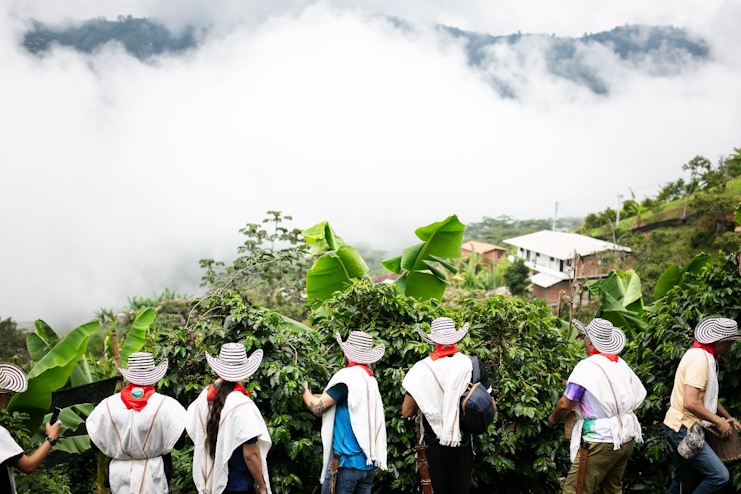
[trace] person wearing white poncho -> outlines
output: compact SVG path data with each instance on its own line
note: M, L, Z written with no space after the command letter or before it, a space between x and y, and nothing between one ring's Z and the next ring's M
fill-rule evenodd
M728 469L706 442L692 458L685 458L680 454L678 447L694 424L699 423L704 427L714 424L723 437L731 436L733 426L737 430L741 430L741 424L732 417L719 401L718 359L730 349L735 340L741 339L736 320L719 317L705 317L695 327L695 342L685 353L678 366L670 401L671 405L665 417L664 424L665 436L673 451L675 469L672 483L668 492L674 494L693 492L697 494L722 493L730 479Z
M26 456L23 450L11 436L8 430L0 425L0 493L16 494L14 475L15 468L26 474L31 473L41 464L58 440L61 423L59 420L54 424L46 424L46 439L31 456ZM10 402L13 393L21 393L27 390L28 386L27 378L21 369L13 364L1 362L0 367L0 411Z
M583 446L589 447L584 476L583 493L590 493L599 486L603 494L622 494L622 480L628 460L634 449L636 442L643 442L641 426L634 412L646 398L646 390L638 377L618 355L625 346L625 334L607 320L596 318L585 327L576 320L575 325L584 333L584 346L589 356L578 363L568 378L566 390L547 419L551 428L572 410L576 410L577 420L572 433L570 453L572 464L562 491L566 494L575 493Z
M429 334L417 329L424 341L436 345L435 350L427 357L416 363L407 373L403 380L402 385L406 392L402 406L402 417L410 417L421 410L423 417L424 439L429 467L430 481L435 494L467 494L470 488L473 459L473 447L471 434L462 434L460 426L460 398L471 382L473 367L471 358L459 352L456 345L468 332L468 322L457 330L453 320L447 317L441 317L432 321ZM483 363L479 360L480 385L490 394L492 390ZM496 404L492 397L492 406L496 411Z
M266 458L272 443L262 415L241 382L256 372L263 358L263 350L255 350L248 359L243 343L226 343L221 347L218 359L206 353L207 363L219 377L214 384L204 389L187 410L186 429L194 444L193 469L193 479L199 494L255 493L271 494Z
M184 430L185 410L176 400L156 392L153 386L166 374L168 363L166 358L156 368L151 352L136 352L128 357L128 368L118 368L128 383L120 392L105 399L93 410L86 421L86 426L90 439L101 452L112 459L109 466L109 481L112 494L161 494L169 491L163 456L169 454L182 435Z
M380 360L386 351L384 345L372 346L372 337L363 331L352 331L345 343L337 332L335 336L345 356L346 366L333 375L322 394L313 396L305 381L302 396L304 402L314 415L322 417L323 465L320 477L323 494L334 492L338 494L370 494L376 467L386 470L387 452L385 420L382 401L377 382L369 365ZM336 473L329 470L330 458L334 455L338 457ZM334 481L335 491L329 491Z

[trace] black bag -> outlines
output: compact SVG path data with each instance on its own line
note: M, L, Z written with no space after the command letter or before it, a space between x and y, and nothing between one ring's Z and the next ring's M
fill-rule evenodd
M480 365L477 357L470 357L472 361L472 378L460 400L461 409L460 422L460 426L462 434L481 434L485 432L494 419L494 411L490 394L481 384Z

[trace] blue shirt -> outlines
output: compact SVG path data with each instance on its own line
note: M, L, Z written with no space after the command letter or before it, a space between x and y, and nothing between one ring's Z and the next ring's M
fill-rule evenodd
M239 492L252 492L254 484L254 479L247 466L244 459L242 446L240 444L233 452L228 462L228 480L225 490ZM255 437L245 442L245 444L255 444L259 438Z
M349 468L353 468L361 470L370 470L375 469L373 465L366 465L367 457L362 451L359 445L352 429L347 399L348 389L346 384L339 383L325 392L336 401L335 405L336 409L334 423L334 428L332 446L334 453L340 454L339 467Z

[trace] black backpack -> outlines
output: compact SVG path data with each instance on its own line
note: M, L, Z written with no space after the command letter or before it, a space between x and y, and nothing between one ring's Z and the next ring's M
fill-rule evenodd
M477 357L470 357L471 359L473 368L471 381L468 385L460 400L461 411L460 420L460 424L461 432L465 434L481 434L485 432L494 419L494 411L490 394L481 384L480 365Z

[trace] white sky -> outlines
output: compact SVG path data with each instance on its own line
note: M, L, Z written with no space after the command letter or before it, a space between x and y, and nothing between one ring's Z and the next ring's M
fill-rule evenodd
M582 215L616 205L618 194L653 195L661 185L680 176L681 165L699 153L714 160L740 146L741 126L741 35L733 21L741 18L741 5L731 0L594 2L590 1L338 1L314 2L214 1L0 0L0 133L3 143L0 147L0 316L26 322L40 317L62 329L89 320L98 307L124 307L128 296L153 294L167 287L182 292L197 292L199 258L232 258L241 240L238 229L246 223L260 221L267 210L278 209L294 216L294 226L305 228L326 219L347 242L395 252L415 242L414 229L457 213L465 224L505 213L522 219L551 217L557 200L561 215ZM462 44L430 28L436 23L493 34L542 32L575 37L629 23L670 24L687 27L710 42L712 60L673 76L657 77L622 61L600 46L588 47L588 63L609 80L611 94L605 98L546 72L539 40L497 50L479 71L468 66ZM165 56L145 65L113 45L91 56L60 48L41 60L18 46L29 18L50 22L121 14L155 17L175 29L191 23L208 26L211 34L199 50L185 57ZM517 85L520 100L501 99L485 79L492 75ZM382 16L395 15L414 24L415 30L402 33Z

